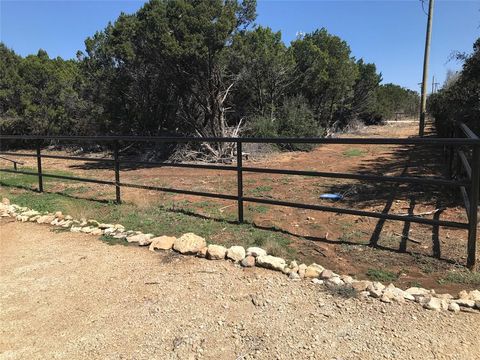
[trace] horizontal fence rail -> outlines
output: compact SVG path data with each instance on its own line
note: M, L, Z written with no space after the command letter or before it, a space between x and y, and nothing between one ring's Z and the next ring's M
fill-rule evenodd
M467 265L472 268L475 264L477 213L480 182L480 140L465 124L459 124L457 136L453 138L324 138L228 138L216 137L200 138L196 137L116 136L41 136L19 135L0 135L0 140L14 140L33 141L36 145L36 154L9 152L1 152L0 155L4 155L37 158L37 172L7 169L0 169L1 172L38 176L38 191L43 192L43 178L53 178L116 186L116 202L121 203L121 188L124 187L205 197L236 201L238 205L238 222L244 222L243 210L245 202L346 214L366 217L464 229L469 231ZM460 189L460 193L464 201L468 222L464 223L460 222L424 218L420 216L391 214L387 212L377 212L301 203L245 196L243 194L243 173L256 173L294 175L366 181L381 183L386 182L432 186L446 186ZM449 149L450 158L449 163L450 173L453 173L453 154L458 158L456 166L464 169L465 177L452 176L448 178L409 176L389 176L360 173L346 173L251 167L243 166L242 147L244 143L300 144L410 145L441 146ZM121 165L138 165L228 171L237 172L237 194L233 195L171 188L122 182L120 176ZM139 161L119 158L119 142L189 143L231 143L236 145L236 165L221 165L159 161ZM44 173L42 169L42 158L60 159L110 164L115 173L115 180L104 180ZM41 149L41 141L104 142L113 145L112 158L104 158L42 154ZM465 153L464 148L471 149L471 163Z

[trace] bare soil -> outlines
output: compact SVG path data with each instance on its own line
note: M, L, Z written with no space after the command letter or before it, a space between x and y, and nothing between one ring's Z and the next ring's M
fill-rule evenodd
M362 217L281 207L262 206L245 203L246 220L258 227L289 234L300 261L317 262L340 273L364 277L368 269L386 269L398 275L397 285L405 287L417 285L453 293L472 285L438 283L447 271L463 267L466 261L467 231L455 229L366 218ZM398 185L394 183L376 183L336 179L251 173L244 173L244 195L397 214L419 214L440 209L434 214L424 216L428 218L466 222L466 216L458 189L453 189L423 185ZM444 176L446 168L441 148L421 146L369 145L325 145L308 152L269 153L268 158L249 159L244 165L259 167L389 175ZM231 194L236 194L236 173L223 171L159 167L122 167L121 182ZM172 202L179 208L186 206L196 214L205 217L236 220L236 204L232 202L181 195L164 194L156 192L122 188L122 199L144 207L160 202ZM44 159L43 170L66 170L85 177L104 179L114 179L111 164L53 159ZM350 137L403 137L416 136L417 123L408 122L379 126L366 127L357 133L344 135ZM81 190L73 196L96 199L114 199L114 187L80 184ZM334 203L319 198L321 193L333 193L344 194L344 200ZM54 192L64 191L73 184L54 183L45 190ZM26 166L35 167L35 158L26 158ZM46 152L53 154L65 154L57 151Z
M480 352L478 337L480 327L478 314L435 312L428 311L413 303L402 305L343 298L307 281L293 282L282 274L260 269L242 269L227 261L213 261L177 255L171 252L153 253L145 248L107 244L89 235L66 232L55 233L47 226L2 219L0 223L0 359L352 359L477 359Z

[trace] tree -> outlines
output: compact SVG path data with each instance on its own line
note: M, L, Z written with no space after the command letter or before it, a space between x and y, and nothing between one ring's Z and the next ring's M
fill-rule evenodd
M296 62L299 74L298 87L308 100L321 127L329 128L335 124L334 114L346 104L347 100L351 98L354 84L358 74L358 70L354 61L350 55L351 51L347 43L336 36L330 34L324 28L303 36L292 43L292 49Z
M103 99L109 116L119 122L121 131L163 134L166 130L201 136L226 136L229 124L226 118L226 101L237 79L236 74L227 73L226 50L237 33L249 25L255 18L255 0L245 0L241 3L236 0L189 1L177 0L167 1L151 0L134 15L121 15L115 23L86 41L87 52L84 60L93 84L111 89ZM224 144L217 144L215 148L205 144L206 148L216 157L221 157L225 154ZM95 93L102 93L97 88Z
M282 41L280 32L273 32L270 28L256 27L253 31L241 32L234 39L229 54L229 65L231 73L238 74L238 81L235 87L235 93L232 98L232 105L238 118L248 117L252 118L258 116L269 118L270 123L275 120L275 113L289 90L294 78L294 59Z

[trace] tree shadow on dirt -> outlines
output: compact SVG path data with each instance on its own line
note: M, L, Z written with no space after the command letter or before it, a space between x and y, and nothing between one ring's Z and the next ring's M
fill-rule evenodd
M430 218L436 220L450 220L441 217L445 208L464 206L457 187L409 183L356 182L355 184L335 184L329 188L329 192L343 194L348 194L341 202L340 206L359 209L382 207L379 211L384 214L399 214L399 210L395 208L396 202L401 201L407 205L402 208L401 215L415 216L426 209L434 210ZM407 177L425 177L443 179L448 179L448 171L442 146L422 145L410 145L405 147L393 150L386 155L375 159L361 160L356 168L351 170L352 173ZM386 250L387 248L379 244L386 220L379 218L370 236L369 246ZM432 228L432 257L443 260L452 261L442 257L439 236L439 226L435 224ZM405 222L402 230L400 243L397 249L389 247L388 249L398 252L407 252L407 244L410 239L410 222ZM436 137L433 133L428 137Z

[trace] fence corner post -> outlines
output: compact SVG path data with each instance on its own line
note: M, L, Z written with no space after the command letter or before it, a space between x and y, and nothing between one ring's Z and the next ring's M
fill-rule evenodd
M41 142L39 139L36 144L37 162L38 185L38 192L42 193L43 191L43 181L42 170L41 151Z
M472 161L471 169L472 169L471 181L470 196L469 228L468 235L468 240L467 267L471 270L475 271L477 266L476 261L477 223L478 219L479 191L480 193L480 146L476 144L473 148Z
M114 140L114 164L115 178L116 198L116 202L117 204L121 204L121 200L120 179L120 169L119 154L118 141Z
M238 210L238 219L239 223L243 223L244 221L243 206L243 173L242 150L242 143L241 141L237 141L236 147L237 155L237 186L238 190L237 194Z

